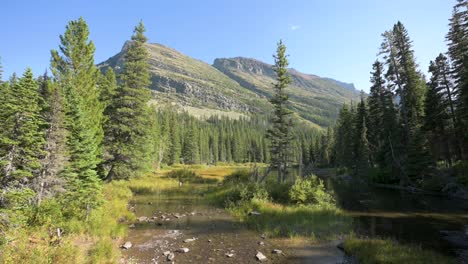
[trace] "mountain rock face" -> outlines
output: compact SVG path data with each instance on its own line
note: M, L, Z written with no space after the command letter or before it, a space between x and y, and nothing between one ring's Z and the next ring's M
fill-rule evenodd
M214 109L217 114L222 111L248 114L253 112L268 113L271 109L268 99L273 93L272 83L274 82L275 74L273 66L253 59L239 57L226 59L215 59L213 65L194 59L175 50L159 44L146 44L150 55L149 60L154 100L159 105L170 104L185 108L205 110ZM352 84L343 83L335 80L302 73L290 68L290 73L293 81L288 90L291 101L291 108L297 115L310 122L322 127L330 125L336 118L342 103L357 99L359 95ZM99 65L101 68L112 67L118 74L122 67L124 55L129 42L127 42L119 53Z
M353 84L349 84L341 82L328 78L322 78L315 75L305 74L293 69L288 69L292 80L291 84L288 89L291 103L291 109L303 118L321 126L328 126L332 120L336 119L338 110L344 102L348 102L351 100L357 100L359 96L359 92L355 89ZM226 59L215 59L213 66L237 82L242 86L264 97L269 97L274 93L272 84L275 80L275 74L273 66L257 60L247 58L238 57Z

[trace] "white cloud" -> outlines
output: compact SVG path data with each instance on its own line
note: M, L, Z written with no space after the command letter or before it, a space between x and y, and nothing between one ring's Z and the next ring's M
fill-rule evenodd
M298 25L290 25L289 28L290 30L294 31L300 28L302 26Z

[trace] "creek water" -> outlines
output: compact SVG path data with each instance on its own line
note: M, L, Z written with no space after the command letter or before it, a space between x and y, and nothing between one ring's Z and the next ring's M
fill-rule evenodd
M338 203L353 219L354 232L363 236L394 239L401 243L410 243L448 255L454 255L454 250L442 237L440 232L445 230L465 232L468 222L468 201L427 195L414 194L403 191L385 189L373 187L361 187L357 185L338 182L327 178L327 186L335 192Z
M264 239L256 232L246 229L229 215L224 209L213 206L206 201L204 194L211 185L203 184L192 184L174 191L158 191L151 193L136 194L132 202L137 217L144 216L149 217L148 221L139 222L130 231L126 240L132 242L134 246L128 250L124 250L121 263L166 263L165 251L173 251L184 246L190 249L190 253L175 253L175 263L258 263L255 256L259 250L268 257L269 263L336 263L341 261L343 254L333 245L323 245L313 246L301 244L295 245L287 240ZM362 186L335 180L326 173L316 173L324 179L327 188L333 191L339 205L353 220L353 230L358 236L396 239L399 243L416 245L448 255L454 255L454 250L440 235L441 230L464 231L468 224L468 201L412 194L406 192ZM273 254L272 249L281 248L285 254ZM182 241L195 237L195 241L186 243ZM233 254L232 258L226 255Z
M148 220L137 222L134 227L130 228L126 241L130 241L133 245L129 250L123 250L123 257L119 263L137 263L141 264L150 263L171 263L163 253L168 250L175 253L174 263L259 263L255 256L259 252L263 253L268 259L268 263L310 263L307 259L316 258L312 263L337 263L341 258L341 252L334 247L305 250L302 245L290 245L281 240L274 240L246 228L232 217L223 209L209 204L203 195L209 185L203 184L188 184L178 190L136 194L132 202L137 217L149 217ZM190 252L184 253L174 252L186 246ZM280 249L284 252L280 254L272 253L274 249ZM187 239L195 239L194 241L183 242ZM327 255L322 254L324 251Z

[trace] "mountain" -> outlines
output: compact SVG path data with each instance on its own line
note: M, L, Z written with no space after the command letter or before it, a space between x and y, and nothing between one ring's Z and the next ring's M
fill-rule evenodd
M337 117L337 113L343 103L352 100L357 100L359 93L352 84L348 84L331 79L309 74L305 74L293 69L288 69L291 76L292 82L288 89L291 103L291 107L297 114L303 118L321 126L328 126ZM237 82L244 87L256 93L265 97L270 97L273 92L273 88L271 84L275 81L275 73L272 65L254 59L237 57L226 59L215 59L213 66Z
M229 59L223 58L215 59L213 66L190 57L168 47L158 44L146 44L150 55L149 61L152 79L151 87L154 97L153 102L158 105L173 105L184 109L195 115L204 116L212 114L236 117L254 112L263 113L268 113L271 109L268 99L273 91L272 86L275 76L273 66L254 59L238 57ZM359 95L352 84L347 84L332 79L306 74L290 69L290 73L293 81L288 90L290 97L291 104L290 108L300 117L316 125L324 127L330 125L335 120L343 102L357 99ZM127 41L120 52L99 65L103 69L111 66L118 74L121 69L124 55L129 43Z

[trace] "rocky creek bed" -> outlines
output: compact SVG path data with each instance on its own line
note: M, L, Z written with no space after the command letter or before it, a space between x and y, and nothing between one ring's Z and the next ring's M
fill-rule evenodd
M314 246L301 242L284 239L271 239L262 234L246 229L236 221L223 209L212 206L201 197L170 197L157 194L150 195L137 195L134 200L135 212L138 218L136 223L130 225L129 234L125 241L130 242L132 246L127 249L122 248L123 256L119 263L252 263L349 263L344 257L344 253L335 246L340 242L328 243ZM185 253L183 248L189 249Z

